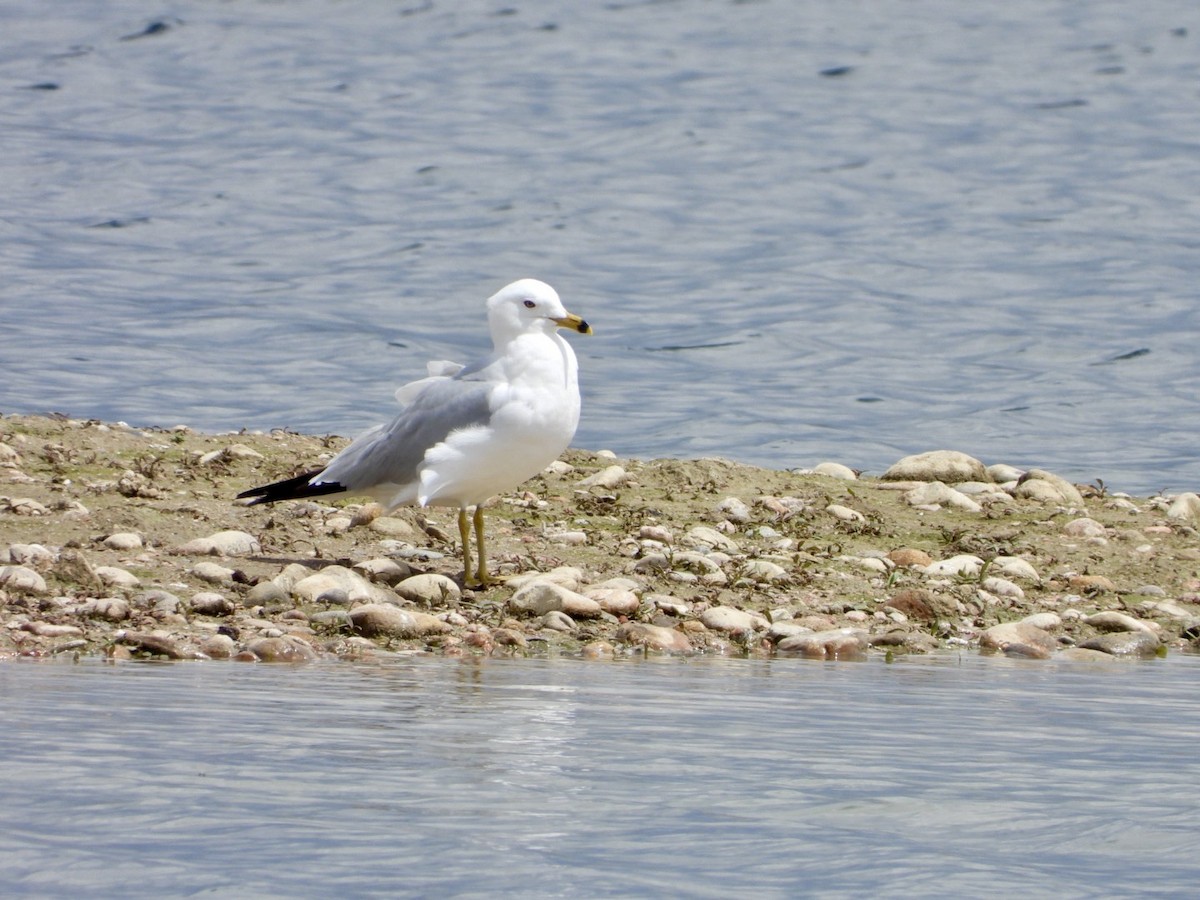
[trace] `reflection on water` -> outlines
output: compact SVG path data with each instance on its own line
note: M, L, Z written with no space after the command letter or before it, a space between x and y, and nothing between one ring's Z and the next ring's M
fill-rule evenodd
M1193 702L1197 658L1091 667L1016 662L968 656L854 664L729 660L627 662L407 660L294 668L211 664L8 664L0 667L0 758L4 760L0 820L0 874L8 894L133 894L473 896L731 896L984 894L1015 891L1042 896L1094 896L1154 889L1183 894L1200 874L1200 811L1194 802L1200 717Z
M137 0L56 0L52 19L38 0L10 0L0 11L8 51L0 59L4 215L1 219L0 408L212 429L281 427L351 435L391 412L395 385L423 373L424 362L483 350L482 298L518 275L545 277L598 331L579 345L585 409L577 444L640 457L720 455L787 468L833 459L877 473L903 454L945 447L1138 492L1195 488L1200 475L1191 426L1200 376L1194 291L1199 175L1194 1L966 4L952 0L876 0L865 17L860 4L692 0L574 4L336 0L176 2L157 30L132 40L158 11Z

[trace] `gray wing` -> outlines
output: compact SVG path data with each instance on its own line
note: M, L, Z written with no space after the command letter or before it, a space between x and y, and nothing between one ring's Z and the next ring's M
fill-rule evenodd
M387 425L380 425L365 432L334 458L312 483L338 483L350 492L366 490L381 484L408 484L416 479L418 468L427 450L444 440L454 430L489 424L490 416L490 395L494 385L487 381L448 378L434 380L422 391Z

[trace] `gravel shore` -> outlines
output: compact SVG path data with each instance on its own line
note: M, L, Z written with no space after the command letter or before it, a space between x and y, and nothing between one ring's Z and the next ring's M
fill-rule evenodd
M1200 499L1193 494L1141 498L1107 492L1102 482L1074 486L1047 472L991 465L951 451L910 456L876 479L831 462L807 471L773 471L720 460L620 460L605 452L571 451L520 492L493 499L486 512L492 570L508 580L484 591L463 590L454 509L403 509L386 516L375 504L298 502L249 509L232 499L240 490L322 464L346 441L284 432L204 435L186 428L144 429L57 417L6 416L0 423L0 657L80 655L295 662L326 657L359 658L401 653L615 657L636 653L790 655L837 660L951 649L1040 659L1113 661L1197 650L1200 625Z

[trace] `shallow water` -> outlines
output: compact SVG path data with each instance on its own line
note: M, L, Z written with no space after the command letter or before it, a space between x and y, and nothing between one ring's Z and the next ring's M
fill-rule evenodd
M1189 893L1200 870L1200 809L1195 800L1200 715L1194 702L1197 657L1097 666L1010 661L972 656L831 664L791 660L666 660L614 663L423 659L298 667L203 664L8 663L0 667L0 877L7 895L53 895L378 896L978 896L1004 894L1069 897Z
M692 0L582 4L344 0L174 2L167 17L137 0L56 0L53 18L34 0L16 0L0 8L0 117L4 211L0 219L0 408L212 429L281 427L351 434L389 414L392 390L434 358L458 358L485 348L480 301L509 279L531 273L549 279L598 332L579 341L586 407L576 444L636 456L720 455L784 468L833 459L877 473L901 455L944 446L1137 492L1198 487L1193 425L1200 384L1195 287L1200 180L1195 4L1189 0L1016 0L1003 4L886 0L869 4Z

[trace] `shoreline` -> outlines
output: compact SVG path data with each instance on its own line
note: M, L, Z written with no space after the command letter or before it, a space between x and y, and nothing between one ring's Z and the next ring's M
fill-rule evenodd
M402 508L387 516L374 504L300 501L249 508L232 499L240 490L320 464L347 441L282 432L211 435L184 428L143 429L58 417L10 415L0 421L0 657L61 655L295 661L419 652L449 656L565 655L604 659L644 653L861 658L954 649L1036 659L1110 661L1200 650L1200 500L1192 494L1140 498L1064 481L1047 472L990 466L955 452L905 457L880 478L858 478L846 466L828 462L806 473L765 469L718 459L619 460L610 453L573 450L519 490L492 500L485 513L492 571L510 580L480 591L463 590L454 510Z

